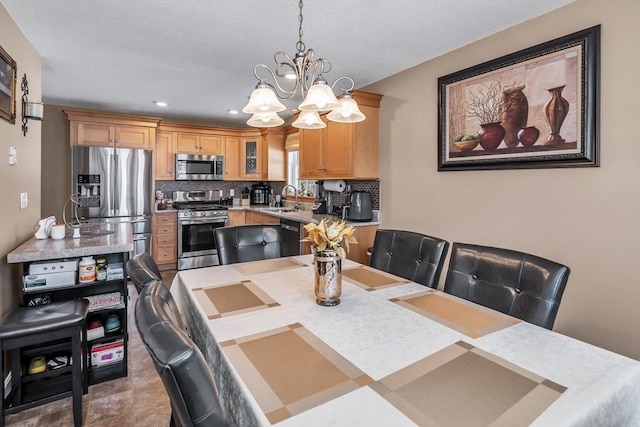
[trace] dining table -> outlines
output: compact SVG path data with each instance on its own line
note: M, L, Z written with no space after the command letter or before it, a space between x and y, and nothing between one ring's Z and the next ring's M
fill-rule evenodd
M339 305L328 307L317 304L314 292L314 255L305 255L178 271L170 287L192 340L201 349L214 377L223 409L230 424L236 426L466 426L640 426L640 362L459 298L347 259L342 261L342 291Z

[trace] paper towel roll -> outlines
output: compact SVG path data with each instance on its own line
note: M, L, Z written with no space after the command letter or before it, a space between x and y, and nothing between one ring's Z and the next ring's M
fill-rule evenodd
M346 184L344 180L325 180L323 185L325 190L329 191L338 192L342 193L341 192L345 191L346 187Z

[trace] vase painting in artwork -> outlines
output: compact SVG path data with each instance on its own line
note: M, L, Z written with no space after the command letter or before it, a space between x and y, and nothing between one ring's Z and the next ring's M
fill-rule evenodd
M553 145L565 143L565 141L560 134L560 130L569 110L569 103L566 99L562 97L562 92L565 86L565 85L549 89L548 90L551 96L551 97L544 107L545 116L549 125L550 135L543 145Z
M507 88L503 90L502 109L502 119L500 124L505 130L504 143L509 147L515 147L519 144L518 133L521 129L526 127L528 115L528 101L526 95L523 93L524 85Z

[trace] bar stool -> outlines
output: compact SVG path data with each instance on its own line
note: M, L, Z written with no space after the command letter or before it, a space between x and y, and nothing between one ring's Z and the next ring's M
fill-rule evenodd
M73 400L74 425L78 427L82 425L82 395L87 392L88 386L86 362L83 358L86 353L86 318L88 310L88 302L85 298L67 301L55 302L45 305L16 308L0 322L0 368L4 364L3 358L5 349L11 351L11 388L7 399L0 399L2 412L0 419L0 427L4 426L4 416L70 396ZM69 341L71 342L72 359L71 374L72 391L63 386L59 393L42 397L23 403L22 362L21 349L30 346L42 346L36 351L46 353L68 347ZM46 373L44 382L53 380ZM51 384L42 384L43 387L49 388Z

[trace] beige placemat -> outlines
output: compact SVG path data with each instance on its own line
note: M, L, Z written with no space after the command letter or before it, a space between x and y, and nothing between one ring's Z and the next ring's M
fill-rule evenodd
M367 266L358 267L342 270L343 277L347 277L352 284L369 291L395 286L402 284L411 283L411 281Z
M370 387L419 425L424 426L458 427L463 426L528 426L565 391L566 387L548 380L467 343L460 341L374 383Z
M297 323L255 335L220 343L221 347L271 423L273 424L329 401L373 382L373 380L301 325Z
M193 294L209 319L214 319L226 316L278 306L280 305L251 281L247 280L244 281L218 285L205 288L196 288L192 289Z
M477 338L513 325L520 322L520 320L468 301L434 290L426 291L389 300L464 334L472 338Z
M233 267L239 272L244 275L258 274L282 270L304 266L307 265L302 262L291 258L273 258L275 259L270 259L234 264Z

